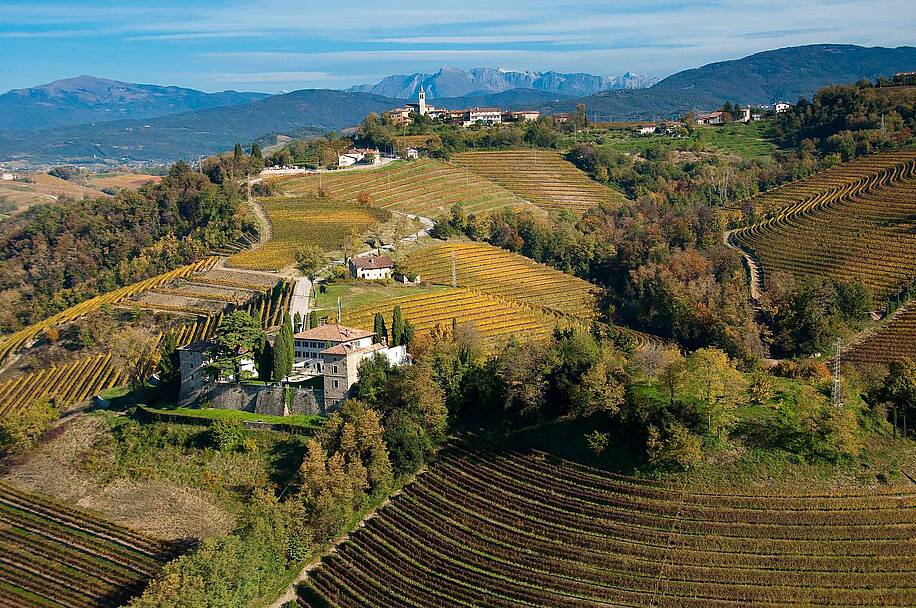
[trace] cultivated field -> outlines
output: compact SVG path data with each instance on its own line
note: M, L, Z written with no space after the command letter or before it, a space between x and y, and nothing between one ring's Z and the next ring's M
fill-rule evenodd
M152 577L156 576L165 562L175 556L175 548L104 520L94 513L65 506L50 499L18 491L12 486L0 481L0 605L11 608L98 608L118 606L141 591Z
M864 335L862 339L850 345L843 355L852 361L887 363L909 359L916 360L916 301L912 300L899 309L889 318L878 327Z
M0 201L8 210L3 210L0 206L0 212L10 214L20 211L37 204L52 203L62 198L76 199L106 197L96 186L90 187L85 186L81 187L76 183L54 177L44 173L29 173L22 176L30 181L0 181Z
M522 341L541 339L549 336L560 319L546 311L527 306L523 304L489 295L480 291L459 288L438 290L432 292L376 302L366 306L343 311L342 323L371 331L376 312L381 312L385 318L387 328L391 326L394 305L400 305L405 319L409 321L418 332L429 332L438 328L449 332L454 319L458 324L472 323L482 338L493 344L513 338Z
M161 176L138 174L122 173L124 174L105 174L91 177L89 180L93 187L99 190L103 188L128 189L136 189L149 182L158 183L162 180Z
M589 178L586 174L564 159L560 153L540 150L513 150L493 152L467 152L454 155L451 161L507 188L522 198L548 210L565 210L577 213L582 213L602 203L618 203L625 200L623 195Z
M766 221L733 233L733 241L756 255L766 273L785 271L800 275L827 277L845 281L860 281L873 288L878 295L892 293L916 277L916 153L897 152L877 155L840 166L794 187L792 197L804 193L805 199L789 203L788 207ZM781 188L771 196L785 203L791 200ZM865 177L857 177L869 166L871 173Z
M532 306L545 308L557 313L572 315L584 321L594 318L597 312L595 296L597 289L590 283L519 255L484 243L445 243L412 251L407 258L407 264L410 269L419 274L422 280L444 285L452 285L453 260L457 286L476 289L501 298L518 300Z
M338 172L319 176L313 175L278 178L276 182L285 193L297 195L318 193L319 185L332 199L354 202L361 193L366 193L371 197L373 205L386 209L394 209L409 213L432 217L446 215L453 204L460 202L468 213L479 213L505 207L523 207L529 205L518 196L493 182L453 164L425 159L411 162L397 162L380 169Z
M271 237L268 242L253 250L245 251L232 256L229 261L233 266L258 270L279 270L295 263L295 252L305 244L315 244L327 251L340 250L351 231L362 235L373 226L390 219L390 213L385 210L349 202L338 202L320 198L316 195L306 194L288 198L282 197L259 199L271 223Z
M445 606L532 607L571 607L638 606L664 608L858 606L916 606L916 492L910 487L825 495L692 492L681 487L615 475L533 452L480 452L459 447L449 450L312 571L301 605L342 607L395 606L430 608Z

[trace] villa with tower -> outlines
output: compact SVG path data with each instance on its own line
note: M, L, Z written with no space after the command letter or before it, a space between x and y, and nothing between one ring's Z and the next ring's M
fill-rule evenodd
M498 124L504 122L522 122L536 120L541 115L537 110L505 111L497 107L477 107L465 109L453 110L435 106L427 103L425 88L421 85L416 103L409 103L402 107L395 108L384 112L383 116L399 126L407 125L411 123L413 115L425 116L434 119L440 119L466 127L479 123L486 124Z

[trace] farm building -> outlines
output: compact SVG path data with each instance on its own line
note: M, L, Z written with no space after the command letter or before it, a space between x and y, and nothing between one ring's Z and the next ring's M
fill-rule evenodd
M719 111L709 113L699 114L696 120L697 124L706 125L715 125L724 124L725 120L723 112Z
M346 342L322 351L322 358L324 386L324 400L325 408L329 410L337 407L350 396L352 388L358 380L358 370L360 363L366 359L378 355L386 358L393 365L401 365L407 362L408 358L405 345L390 347L380 343L372 344L370 339L370 343L360 347L354 342Z
M371 255L351 258L348 263L351 274L354 278L370 280L374 280L390 278L392 274L394 264L391 258L387 256Z

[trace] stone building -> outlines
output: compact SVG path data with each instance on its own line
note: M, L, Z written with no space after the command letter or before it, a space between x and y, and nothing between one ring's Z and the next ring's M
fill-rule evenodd
M373 332L337 325L328 324L294 334L294 367L306 373L317 375L323 374L322 358L321 351L343 344L354 344L357 348L372 345Z
M353 343L344 343L327 349L322 352L323 363L324 405L325 409L330 411L339 407L341 403L351 396L352 387L359 380L358 373L358 367L365 359L378 355L387 358L392 365L401 365L407 362L406 346L389 347L380 343L358 346Z

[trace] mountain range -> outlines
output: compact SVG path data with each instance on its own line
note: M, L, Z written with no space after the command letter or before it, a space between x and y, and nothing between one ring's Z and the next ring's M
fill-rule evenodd
M415 73L406 75L391 75L372 85L366 84L349 87L348 92L365 92L396 98L415 98L422 86L430 99L497 93L514 89L531 89L561 95L580 97L597 93L601 91L619 89L645 88L655 83L658 79L628 72L620 76L605 77L584 73L572 73L521 71L487 68L477 68L467 71L456 68L442 68L434 74Z
M271 134L314 134L355 125L369 112L377 112L406 103L404 97L388 97L369 92L307 89L275 96L231 92L208 94L170 87L153 87L156 91L177 90L179 99L159 105L143 103L126 94L120 106L101 94L99 108L91 110L98 115L146 111L163 115L65 126L48 118L47 124L59 126L37 130L0 130L0 159L41 163L107 161L165 162L179 158L191 158L228 149L236 142L246 143ZM912 70L916 64L916 47L889 48L826 44L787 48L759 53L737 60L719 62L673 74L648 88L608 90L585 96L528 88L513 88L499 92L481 91L478 83L470 94L455 97L429 92L437 105L452 108L495 105L508 109L532 108L548 113L574 110L577 103L584 103L590 115L612 120L639 120L676 116L688 111L715 109L726 101L744 104L763 104L783 100L793 102L825 85L846 83ZM75 94L56 96L56 112L71 105L95 108L80 86ZM167 108L193 103L217 103L207 95L223 96L226 105L169 113ZM21 101L23 114L49 111ZM253 95L258 98L245 102L244 95ZM56 83L38 89L57 89ZM442 92L449 91L443 79Z
M12 90L0 96L0 129L10 130L35 129L123 119L141 119L206 108L240 105L268 97L265 93L226 91L214 93L207 93L187 88L130 83L83 75L31 88Z

